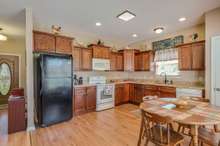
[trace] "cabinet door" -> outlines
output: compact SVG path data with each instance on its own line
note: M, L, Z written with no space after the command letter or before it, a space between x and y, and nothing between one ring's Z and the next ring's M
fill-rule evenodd
M110 51L108 47L98 46L94 46L92 47L93 51L93 58L110 59L108 58L110 58Z
M134 84L129 84L129 101L134 102L135 102L134 88Z
M204 60L205 56L205 43L203 42L201 43L196 43L192 45L192 69L195 70L204 70L205 62L205 58Z
M85 113L87 109L86 108L86 88L84 87L80 88L75 88L74 92L75 90L74 96L75 94L74 99L74 111L75 115L77 115Z
M116 67L118 71L123 71L124 68L122 67L124 66L123 63L124 65L123 58L123 54L122 53L118 53L117 56Z
M185 46L181 46L178 51L179 53L179 69L182 70L190 70L192 69L191 65L192 67L192 45L183 45Z
M96 87L87 87L87 94L86 99L87 107L87 111L95 111L96 109Z
M82 49L81 65L82 70L92 70L92 50L90 49Z
M132 50L124 50L124 71L134 71L134 51Z
M135 103L139 103L138 104L142 102L142 99L144 95L143 90L143 85L139 84L135 84L134 89Z
M56 36L56 53L71 54L72 54L72 39L70 38L60 36Z
M137 53L136 55L135 53L135 70L137 71L141 71L142 69L142 54L141 53Z
M172 87L168 87L162 86L157 88L159 88L159 94L160 92L159 97L161 98L168 97L169 98L170 97L175 98L176 96L176 88Z
M105 59L109 59L110 57L110 53L109 48L102 48L102 57Z
M54 54L55 50L55 37L53 35L41 32L35 32L34 30L33 34L34 44L34 51L47 52L53 52Z
M157 86L149 85L144 85L144 96L158 96L159 95L158 91Z
M124 92L124 84L119 84L115 85L115 105L119 105L122 104L123 100Z
M144 52L142 55L142 70L145 71L149 71L150 69L150 52Z
M117 70L117 53L112 52L110 56L110 70L114 71Z
M125 103L129 102L129 84L127 83L128 84L124 84L124 89L123 90L124 92L122 98L122 102Z
M79 71L80 70L81 60L81 48L75 47L74 46L72 55L73 57L73 70L75 71Z
M100 47L98 47L94 46L93 48L92 46L93 54L93 58L101 58L102 54L102 51Z

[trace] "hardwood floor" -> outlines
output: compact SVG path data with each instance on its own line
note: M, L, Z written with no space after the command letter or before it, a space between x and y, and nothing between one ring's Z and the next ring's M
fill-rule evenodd
M107 110L100 112L95 112L86 114L81 116L75 117L70 121L48 127L49 128L40 128L30 133L26 132L21 132L9 135L4 132L0 133L0 146L136 146L138 137L140 122L140 117L136 114L135 110L139 107L134 105L129 104L125 104L117 107L113 109ZM0 130L4 129L6 123L0 119Z

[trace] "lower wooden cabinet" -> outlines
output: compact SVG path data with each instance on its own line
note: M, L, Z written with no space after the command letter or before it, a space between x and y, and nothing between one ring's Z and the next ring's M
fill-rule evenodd
M91 86L89 87L75 87L74 90L73 105L74 115L78 115L92 111L95 111L96 109L96 88L95 86Z
M176 96L176 88L174 87L160 86L159 88L158 86L159 95L157 95L161 98L165 98L163 97L167 98L165 97L171 98L175 98Z
M116 84L115 87L115 105L118 105L129 102L129 84Z

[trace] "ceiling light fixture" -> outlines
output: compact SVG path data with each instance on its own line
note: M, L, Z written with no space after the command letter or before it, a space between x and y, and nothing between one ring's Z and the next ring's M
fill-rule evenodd
M139 36L137 34L133 34L133 35L131 36L135 38Z
M134 18L135 17L137 16L131 12L127 10L123 12L116 17L124 21L128 21Z
M182 17L178 19L180 20L178 21L182 22L186 20L186 18L184 17Z
M96 26L101 26L102 25L101 22L96 22Z
M0 41L7 41L7 36L3 35L5 34L0 33ZM4 29L0 28L0 32L1 31Z
M162 27L157 27L159 28L155 28L153 31L158 34L162 33L164 30L164 28Z

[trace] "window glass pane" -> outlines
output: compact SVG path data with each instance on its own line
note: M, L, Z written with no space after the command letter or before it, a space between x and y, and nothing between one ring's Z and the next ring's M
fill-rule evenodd
M160 74L165 72L167 75L172 75L176 76L174 75L179 75L178 62L178 60L173 60L169 61L164 61L156 62L156 74L158 75L162 75Z
M11 74L10 69L8 65L9 64L3 63L0 65L0 94L3 95L7 95L10 89L11 83Z

